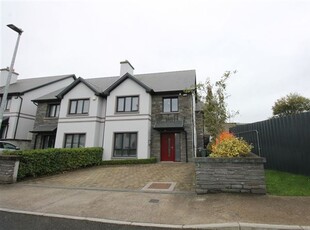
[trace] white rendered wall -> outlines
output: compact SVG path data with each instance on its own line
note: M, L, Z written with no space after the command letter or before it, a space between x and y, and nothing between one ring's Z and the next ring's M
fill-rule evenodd
M146 159L150 157L150 133L149 131L151 127L151 123L149 119L138 120L132 119L134 120L118 120L106 122L105 130L104 147L103 160L109 160L113 157L114 139L114 132L137 132L138 137L137 146L137 159Z
M146 92L145 89L131 79L127 79L111 92L107 99L107 106L105 127L104 138L104 149L103 160L109 160L113 157L114 141L114 133L123 132L138 132L137 151L137 159L145 159L150 157L150 145L151 117L151 95ZM131 113L117 113L116 108L117 96L139 96L139 111Z
M55 148L64 148L64 142L65 134L76 133L86 133L86 138L85 147L102 147L103 137L104 123L105 105L105 101L103 98L96 96L92 90L88 88L85 84L80 83L65 95L61 102L59 118L55 144ZM89 110L88 115L68 115L69 107L69 103L71 99L90 99Z

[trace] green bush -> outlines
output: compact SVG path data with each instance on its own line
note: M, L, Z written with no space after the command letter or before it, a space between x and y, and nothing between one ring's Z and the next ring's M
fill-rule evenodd
M35 177L45 175L49 175L58 173L69 170L76 169L93 165L100 165L102 161L102 157L103 149L99 147L94 147L90 148L70 148L55 149L57 148L32 150L16 151L9 154L21 156L19 168L18 173L18 178L19 180L26 177Z
M128 159L112 160L102 161L101 164L104 165L115 165L132 164L146 164L155 163L157 162L156 158L151 158L147 159Z

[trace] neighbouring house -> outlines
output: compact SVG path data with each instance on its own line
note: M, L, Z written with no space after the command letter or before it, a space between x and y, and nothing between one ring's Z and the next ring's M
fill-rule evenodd
M61 148L84 147L92 147L96 146L104 148L103 160L136 158L143 159L154 157L161 161L178 161L182 162L191 161L195 155L196 150L203 142L200 134L197 141L196 126L202 127L201 119L197 119L200 123L196 125L196 114L200 114L196 107L196 101L195 94L183 91L195 85L196 81L196 74L194 70L144 74L134 74L134 69L128 61L123 61L121 65L120 75L115 77L108 77L85 79L80 77L64 89L47 94L34 100L38 105L37 117L33 131L37 131L32 141L33 148L45 148L52 147Z
M17 145L22 149L27 149L31 148L32 133L29 132L33 130L34 124L36 117L37 106L30 100L37 98L61 88L63 88L71 83L76 79L75 75L68 75L45 77L21 79L18 79L18 74L13 72L9 88L6 108L4 113L0 135L1 140L9 141ZM9 71L7 67L6 69L1 69L0 90L0 98L2 98L4 88Z

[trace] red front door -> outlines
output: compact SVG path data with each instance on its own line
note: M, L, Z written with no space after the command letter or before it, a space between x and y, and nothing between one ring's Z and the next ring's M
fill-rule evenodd
M162 133L161 136L161 161L175 161L175 134L173 133Z

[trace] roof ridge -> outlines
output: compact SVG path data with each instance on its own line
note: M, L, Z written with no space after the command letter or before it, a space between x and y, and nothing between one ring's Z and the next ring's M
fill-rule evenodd
M75 74L65 74L63 75L46 76L39 77L25 78L20 79L20 78L16 81L27 80L40 79L45 78L49 78L62 77L75 76Z
M144 75L159 74L173 73L180 72L195 71L197 70L194 69L191 69L187 70L181 70L173 71L159 72L147 73L143 74L145 73L139 74L135 74L132 76L140 75Z

